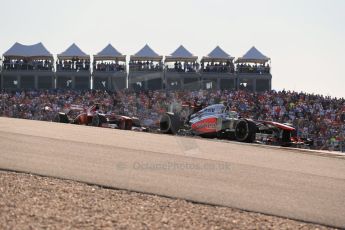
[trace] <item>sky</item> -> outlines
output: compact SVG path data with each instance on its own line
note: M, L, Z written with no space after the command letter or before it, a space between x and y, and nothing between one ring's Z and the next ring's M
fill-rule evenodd
M181 43L193 54L200 57L205 56L218 45L232 56L240 57L253 46L272 59L272 88L276 90L284 89L325 95L335 97L345 97L345 0L339 0L185 0L166 1L162 0L99 0L95 1L87 0L0 0L0 54L4 53L16 42L28 45L42 42L49 51L54 54L60 53L74 42L85 52L91 54L97 53L110 43L122 53L128 55L134 54L147 43L160 55L170 55Z

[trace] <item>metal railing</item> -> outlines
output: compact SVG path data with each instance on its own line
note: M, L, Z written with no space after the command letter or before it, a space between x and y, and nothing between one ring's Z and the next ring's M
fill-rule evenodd
M154 65L140 64L131 64L130 62L129 66L129 70L134 71L154 71L159 72L163 71L163 66L158 64Z
M212 65L207 65L200 69L201 72L206 73L233 73L235 72L235 68L231 66Z
M126 70L126 65L122 65L106 64L101 64L97 65L94 65L93 67L93 71L96 72L125 72Z
M50 72L54 71L54 66L51 64L36 64L18 63L12 64L7 63L3 63L2 71L43 71Z
M77 72L81 71L86 72L90 72L90 65L74 64L76 65L71 64L73 65L66 64L62 65L63 64L57 64L56 68L57 70L57 72Z
M239 67L241 66L237 66L236 71L236 73L242 74L240 73L251 74L269 74L270 72L270 67L252 67L248 66L250 67L245 66Z

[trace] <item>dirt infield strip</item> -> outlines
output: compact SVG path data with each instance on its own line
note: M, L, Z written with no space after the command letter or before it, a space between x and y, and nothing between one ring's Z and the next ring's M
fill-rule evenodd
M248 229L327 229L327 227L305 223L287 219L228 208L198 204L186 201L120 190L113 190L71 181L20 173L0 171L0 229L69 229L73 228L88 229L102 228L131 229Z

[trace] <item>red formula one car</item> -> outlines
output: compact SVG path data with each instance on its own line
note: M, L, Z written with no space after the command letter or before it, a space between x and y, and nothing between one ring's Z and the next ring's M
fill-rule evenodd
M281 145L282 146L292 146L296 140L295 132L295 128L287 124L283 124L271 121L256 121L249 119L239 117L237 113L233 111L229 111L228 107L222 104L215 104L202 109L186 105L179 113L173 113L169 112L163 115L160 120L160 131L163 133L190 135L194 135L211 138L216 138L234 140L241 142L257 142Z
M59 112L54 118L54 122L64 123L68 123L82 125L87 125L99 127L113 128L126 130L147 131L147 128L141 126L140 122L138 118L119 115L113 113L109 114L105 114L100 111L98 105L94 105L90 107L86 108L80 106L72 105L70 108L66 109L62 112Z

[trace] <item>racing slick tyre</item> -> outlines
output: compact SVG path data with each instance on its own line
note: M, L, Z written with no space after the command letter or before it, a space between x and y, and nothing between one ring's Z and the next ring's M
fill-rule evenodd
M132 126L137 127L141 127L140 120L138 118L134 117L132 119Z
M235 139L240 142L246 142L251 143L255 141L256 133L256 126L254 122L242 119L240 119L235 128Z
M63 113L60 113L56 114L53 120L54 122L63 123L69 123L69 119L67 115L68 114Z
M292 146L291 137L291 131L285 130L283 130L282 133L282 137L280 145L283 147L290 147Z
M160 131L165 134L177 134L181 126L181 122L179 116L176 115L172 113L167 113L163 115L162 116L160 119Z
M103 125L101 124L107 123L107 121L105 117L99 114L97 114L93 116L91 123L92 126L100 127Z

